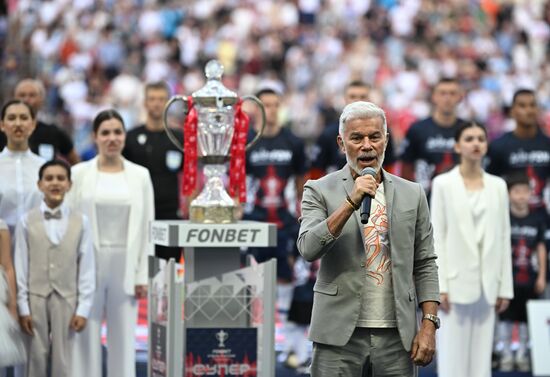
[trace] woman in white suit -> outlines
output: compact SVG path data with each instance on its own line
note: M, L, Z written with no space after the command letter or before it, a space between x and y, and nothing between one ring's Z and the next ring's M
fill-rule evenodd
M153 250L147 238L149 222L154 219L153 187L148 170L124 159L121 154L124 146L126 134L122 118L116 110L106 110L99 113L93 121L93 132L99 155L92 160L75 165L72 170L73 184L69 199L73 207L79 208L92 222L97 269L96 290L94 302L86 330L78 334L73 376L102 377L101 338L101 323L105 318L107 326L107 376L112 377L135 377L135 329L137 321L137 299L147 297L147 255L153 255Z
M455 137L455 151L461 158L460 164L450 171L435 178L432 185L431 211L434 234L434 243L439 271L441 328L438 333L437 364L439 377L491 377L491 355L494 332L495 314L504 311L513 295L509 211L507 187L503 179L484 172L482 163L488 147L486 129L475 123L466 123L457 130Z

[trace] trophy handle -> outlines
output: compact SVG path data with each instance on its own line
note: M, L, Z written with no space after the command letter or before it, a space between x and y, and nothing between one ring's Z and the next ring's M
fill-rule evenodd
M163 113L163 124L168 137L173 144L181 151L183 152L184 149L182 144L179 141L174 135L172 131L168 126L167 117L168 111L170 107L174 102L178 101L182 101L184 105L184 111L187 116L189 110L188 101L186 97L180 95L176 95L172 97L166 104Z
M245 150L249 151L249 148L253 146L262 136L265 128L266 123L266 119L265 110L263 104L260 99L253 95L247 95L242 97L242 102L249 100L254 102L260 108L262 117L262 125L260 130L250 142L246 145Z

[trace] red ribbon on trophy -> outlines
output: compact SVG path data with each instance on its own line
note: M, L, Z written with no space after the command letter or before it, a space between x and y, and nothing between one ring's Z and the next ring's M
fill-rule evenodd
M249 123L249 117L242 109L242 100L239 99L238 103L236 104L234 130L230 152L229 181L229 193L231 197L235 197L238 193L239 202L243 203L246 202L246 174L245 167L246 163L245 158L246 146Z
M197 147L197 127L198 117L197 112L193 105L192 95L187 97L188 112L183 126L184 140L184 159L182 183L181 190L183 195L190 196L196 188L197 182L197 156L198 152Z

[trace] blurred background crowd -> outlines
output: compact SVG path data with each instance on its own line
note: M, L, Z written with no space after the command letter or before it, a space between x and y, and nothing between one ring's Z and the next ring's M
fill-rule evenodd
M333 122L343 104L342 96L346 83L359 79L372 85L371 100L387 110L392 135L398 145L409 125L415 120L430 115L430 87L442 77L458 77L466 94L458 110L458 117L477 120L487 124L491 139L512 128L505 115L515 89L530 88L536 90L544 118L550 117L550 67L547 62L550 33L550 6L543 0L269 0L203 0L199 1L111 0L11 0L4 2L0 24L2 101L10 98L16 83L24 77L36 77L45 83L47 92L42 116L66 129L73 137L76 150L80 155L91 147L90 128L92 119L99 109L112 105L120 110L129 128L143 121L143 84L164 79L174 93L190 94L204 84L203 68L208 59L219 58L225 67L225 85L241 94L253 93L260 83L268 82L284 92L281 117L292 126L292 131L310 144L322 131L324 125Z

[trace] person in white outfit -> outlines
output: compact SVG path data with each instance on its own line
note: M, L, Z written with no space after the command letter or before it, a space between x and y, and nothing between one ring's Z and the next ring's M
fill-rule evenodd
M71 188L69 164L59 160L53 160L44 164L39 171L38 185L45 197L40 206L32 209L24 215L17 225L15 237L15 267L17 279L17 301L21 328L28 335L27 350L27 377L46 377L48 373L48 364L51 363L51 375L58 377L70 377L71 373L74 334L84 329L91 308L95 286L95 266L90 227L87 218L77 211L71 211L64 202L65 193Z
M460 164L448 172L437 176L433 181L431 199L431 211L434 236L434 246L438 257L437 262L439 268L441 328L438 334L437 368L439 377L491 377L491 354L494 334L495 314L504 311L513 295L512 265L511 260L509 207L507 187L504 180L483 171L482 162L488 147L486 129L475 123L465 123L458 128L455 137L455 151L460 157Z
M135 330L137 322L137 300L146 297L148 256L153 254L154 249L148 240L148 225L154 218L154 200L152 183L147 169L126 160L121 155L125 142L126 133L121 115L115 110L110 109L99 112L93 122L93 132L99 155L91 160L73 166L73 187L70 193L71 206L81 209L89 218L92 225L97 268L97 287L87 328L77 336L73 376L102 377L101 329L102 321L107 321L107 376L112 377L135 377Z
M13 251L13 245L15 226L25 212L40 204L42 196L36 184L39 169L46 161L41 157L31 152L29 145L29 139L36 126L36 117L31 106L22 100L12 99L5 103L0 112L0 129L5 135L7 139L6 146L0 154L0 216L5 222L9 230ZM19 365L14 370L15 377L21 377L25 374L23 366ZM6 368L0 368L0 376L4 376Z
M26 211L39 205L41 201L42 196L36 185L39 168L47 161L30 151L29 144L29 139L35 128L36 121L34 112L30 106L21 100L10 100L2 107L0 119L0 130L6 135L7 141L6 147L0 154L0 199L0 216L7 224L13 241L14 232L16 224Z
M0 218L0 368L24 363L26 359L26 353L19 324L17 320L17 310L15 292L15 274L12 259L10 235L6 223Z

